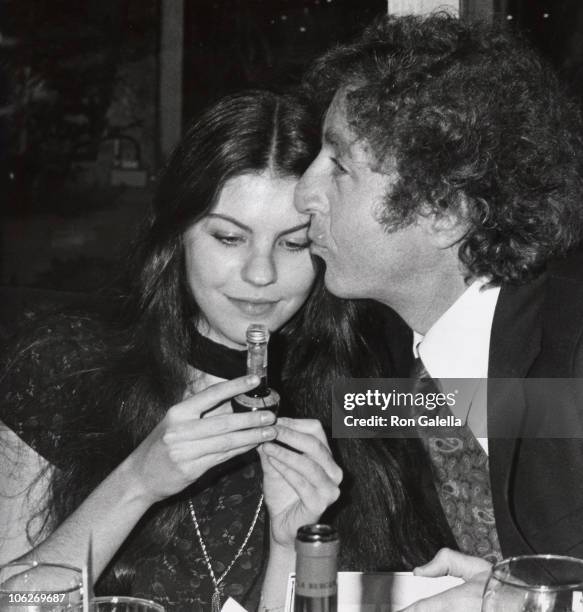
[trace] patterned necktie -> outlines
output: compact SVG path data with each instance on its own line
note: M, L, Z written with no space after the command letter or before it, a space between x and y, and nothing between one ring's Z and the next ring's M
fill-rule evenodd
M418 428L419 434L427 449L432 467L435 487L449 525L461 552L483 558L494 563L502 558L495 523L490 485L488 461L487 455L469 428L464 425L460 427L440 427L429 431L422 427ZM425 368L421 359L417 358L414 363L410 377L413 381L412 393L440 393L438 385ZM447 405L435 409L432 416L446 417L452 414Z

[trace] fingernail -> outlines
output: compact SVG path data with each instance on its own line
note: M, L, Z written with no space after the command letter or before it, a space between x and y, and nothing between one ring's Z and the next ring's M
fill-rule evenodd
M251 376L247 376L246 381L247 385L252 386L250 387L256 386L260 383L258 376L254 375L249 375Z
M261 415L260 419L261 423L273 423L275 420L275 414L271 412L267 411L261 411Z
M275 438L276 434L276 430L272 427L267 427L262 430L262 437L265 439L271 439Z

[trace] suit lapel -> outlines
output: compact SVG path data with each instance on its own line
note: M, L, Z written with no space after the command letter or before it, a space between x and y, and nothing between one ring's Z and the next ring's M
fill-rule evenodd
M492 326L489 357L489 379L524 379L541 350L541 314L546 274L526 285L502 287L496 308ZM513 517L510 491L514 459L519 449L520 440L516 438L500 438L497 434L489 442L489 456L491 487L497 527L504 556L532 552L531 548L523 537ZM505 432L511 436L520 427L526 407L521 385L507 384L502 381L493 381L488 387L488 432Z
M489 378L522 378L526 376L534 360L540 351L541 331L541 308L544 297L544 288L547 278L545 274L527 285L519 286L503 286L500 293L494 316L491 334L489 357Z

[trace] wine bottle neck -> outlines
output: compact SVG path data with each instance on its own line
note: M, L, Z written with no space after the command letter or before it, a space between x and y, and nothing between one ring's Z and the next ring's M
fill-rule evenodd
M260 384L256 387L245 394L251 397L267 397L271 391L267 383L267 377L263 375L260 379Z

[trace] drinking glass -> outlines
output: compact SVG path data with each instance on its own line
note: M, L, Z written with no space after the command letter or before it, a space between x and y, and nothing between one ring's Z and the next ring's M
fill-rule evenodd
M82 571L75 567L63 564L28 562L15 562L0 567L0 612L61 612L71 610L82 601Z
M532 555L511 558L501 561L493 567L484 591L482 612L583 612L583 560L570 557L551 555Z
M163 606L149 600L131 597L113 596L97 597L91 599L89 608L91 612L164 612Z

